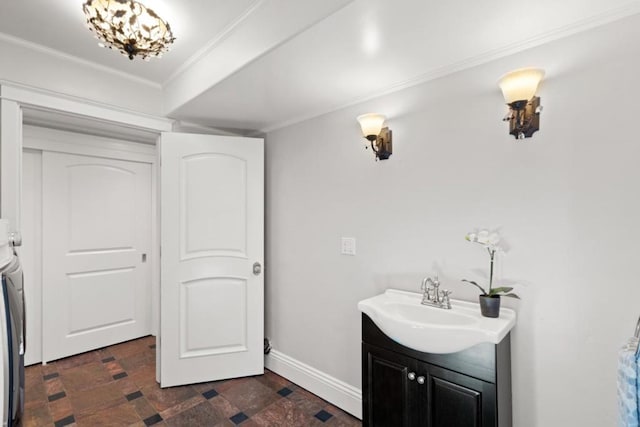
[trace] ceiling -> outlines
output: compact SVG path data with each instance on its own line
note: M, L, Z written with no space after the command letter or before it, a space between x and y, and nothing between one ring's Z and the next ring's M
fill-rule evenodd
M130 61L115 51L101 49L86 27L82 7L83 0L2 0L0 19L0 36L7 40L42 46L146 81L163 89L164 111L168 116L205 126L253 131L267 131L337 109L389 91L432 79L626 16L640 13L640 1L618 0L539 0L527 3L501 0L450 0L446 1L416 0L141 0L170 23L176 39L170 51L160 59Z
M146 79L159 84L166 82L185 62L208 43L218 36L240 16L254 6L257 0L184 0L180 1L160 0L145 0L141 2L155 11L169 23L176 37L170 53L160 60L145 62L139 60L130 61L115 51L104 50L98 47L98 42L88 30L82 7L84 0L3 0L0 17L0 32L108 67Z

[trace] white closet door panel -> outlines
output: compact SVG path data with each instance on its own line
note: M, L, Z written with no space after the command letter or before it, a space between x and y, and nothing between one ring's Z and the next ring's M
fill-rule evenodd
M24 272L25 311L27 316L26 329L26 342L25 365L31 365L42 361L42 242L41 226L42 218L42 178L41 173L42 151L24 150L23 155L23 179L22 202L22 227L23 245L18 248Z
M70 313L69 322L69 335L81 334L102 327L134 323L135 319L135 284L136 276L134 267L126 267L124 268L69 274L68 279L69 303L73 308Z
M146 335L150 332L150 263L143 259L151 250L151 168L149 164L60 153L43 152L43 251L44 336L43 359L48 361Z
M97 160L95 164L83 164L67 166L66 177L68 188L70 206L68 211L70 224L69 233L69 253L79 253L97 251L132 249L132 238L135 234L136 222L136 181L138 177L133 170L103 164ZM97 189L108 189L100 192L99 197L95 197Z

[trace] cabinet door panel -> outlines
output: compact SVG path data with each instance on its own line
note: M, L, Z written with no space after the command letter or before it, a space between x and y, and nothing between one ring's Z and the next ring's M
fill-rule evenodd
M435 427L446 426L473 427L480 427L481 403L481 394L474 390L466 388L445 380L435 377L430 377L431 397L430 401L432 409L430 416L431 420L431 425Z
M415 382L408 379L409 372L415 372L415 360L404 356L375 347L363 344L363 373L364 425L371 427L410 427L412 424L410 416L412 412L412 401L411 394L415 386Z
M422 365L420 369L427 369L428 373L427 393L428 397L428 420L426 424L430 427L488 427L496 425L495 412L495 385L471 377L430 365Z

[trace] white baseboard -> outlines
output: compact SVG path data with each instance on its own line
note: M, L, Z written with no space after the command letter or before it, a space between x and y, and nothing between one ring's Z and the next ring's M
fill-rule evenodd
M268 369L313 393L325 400L360 419L362 419L362 394L361 390L331 376L308 365L290 357L276 350L271 350L269 354L265 357L265 365Z

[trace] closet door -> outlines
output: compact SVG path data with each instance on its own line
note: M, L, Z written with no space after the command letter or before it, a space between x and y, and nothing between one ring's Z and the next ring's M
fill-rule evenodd
M42 214L42 152L34 150L23 150L23 174L21 219L23 243L18 249L24 273L24 284L25 308L27 316L26 329L26 339L27 343L25 357L25 366L42 362L42 259L41 236Z
M42 159L43 227L43 361L49 361L150 334L150 264L147 259L151 246L151 168L150 164L44 151Z

